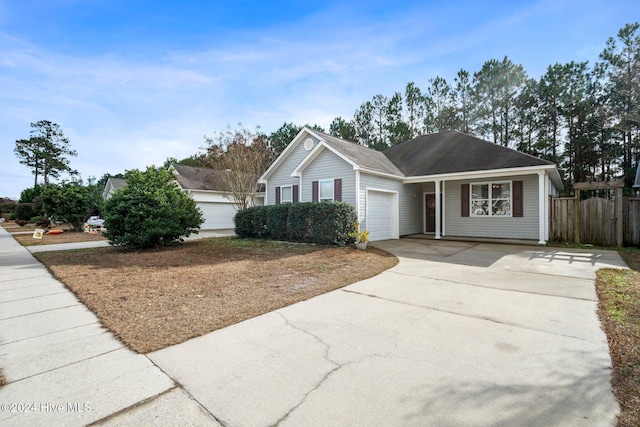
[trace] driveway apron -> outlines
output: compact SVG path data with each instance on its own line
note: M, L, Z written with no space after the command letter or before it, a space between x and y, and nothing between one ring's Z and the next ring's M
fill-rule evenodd
M326 294L147 355L164 371L171 375L224 426L428 426L605 426L612 425L619 410L611 390L611 365L606 338L600 327L594 283L595 271L603 267L625 267L617 252L406 239L374 243L399 257L399 265L377 276Z

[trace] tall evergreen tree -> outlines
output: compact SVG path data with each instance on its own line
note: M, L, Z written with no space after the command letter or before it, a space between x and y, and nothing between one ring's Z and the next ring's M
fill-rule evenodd
M457 111L454 100L454 94L451 87L444 78L439 76L429 80L429 86L427 90L430 102L427 107L431 107L432 129L435 132L440 132L455 129L456 125L456 115Z
M470 73L463 69L459 70L455 79L455 88L454 86L455 96L458 106L457 126L460 131L468 134L472 133L475 127L474 122L474 104L472 101L472 83Z
M356 142L358 138L357 137L356 129L353 121L348 121L341 117L337 117L331 122L328 133L339 138L354 142Z
M627 187L631 186L634 175L634 162L637 167L640 150L638 140L640 125L640 23L627 24L617 32L617 39L609 38L603 51L600 56L602 61L601 65L608 78L608 83L611 93L609 100L609 105L614 121L614 126L620 138L622 149L622 167Z
M480 71L474 74L474 99L478 106L480 122L480 133L485 137L492 137L494 142L506 146L513 145L511 135L515 101L526 78L526 74L523 67L515 64L505 56L502 61L493 59L484 63Z
M408 130L408 139L421 135L424 131L424 121L426 113L426 109L424 95L418 86L413 82L409 82L405 88L406 123Z
M71 174L77 173L69 166L69 156L76 156L77 152L71 149L69 140L65 137L61 127L57 124L44 120L42 120L31 124L30 139L25 139L17 140L14 151L21 163L31 168L34 175L34 188L38 183L38 177L42 176L44 185L49 183L50 178L59 178L61 173L65 172Z

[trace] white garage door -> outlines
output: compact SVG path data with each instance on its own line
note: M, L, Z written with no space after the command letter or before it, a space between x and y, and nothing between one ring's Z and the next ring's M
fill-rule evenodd
M374 241L398 238L395 225L396 218L395 213L397 209L396 197L395 193L382 192L369 190L368 192L367 221L366 226L370 233L369 240Z
M204 202L196 203L202 212L205 222L201 225L201 229L205 230L216 229L232 229L235 227L233 219L236 212L234 205L227 203Z

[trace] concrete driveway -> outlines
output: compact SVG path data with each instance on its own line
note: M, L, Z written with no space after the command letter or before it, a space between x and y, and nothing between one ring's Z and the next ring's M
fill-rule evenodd
M608 346L596 315L597 303L593 280L598 267L625 267L616 251L564 250L549 248L409 239L375 243L400 258L399 265L379 276L148 355L151 360L178 382L224 426L434 426L611 426L619 409L611 391Z

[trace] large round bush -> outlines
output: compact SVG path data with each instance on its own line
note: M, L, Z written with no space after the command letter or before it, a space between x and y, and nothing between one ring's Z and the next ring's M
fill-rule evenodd
M144 173L138 170L127 171L125 177L127 185L113 194L105 203L103 214L105 219L106 235L110 244L123 246L128 249L155 248L174 244L182 241L192 233L197 233L204 220L192 197L178 186L172 173L164 168L149 167Z

